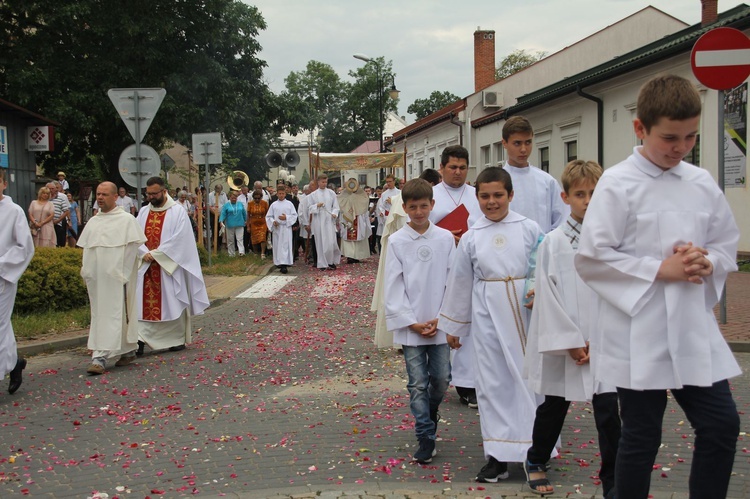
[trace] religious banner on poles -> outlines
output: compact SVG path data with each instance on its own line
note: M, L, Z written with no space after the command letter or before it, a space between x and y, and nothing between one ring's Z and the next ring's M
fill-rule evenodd
M371 169L404 168L404 154L400 152L392 153L357 154L347 153L318 153L319 163L318 169L321 171L329 171L356 170Z
M725 188L742 188L746 186L747 140L747 103L748 83L746 82L735 88L725 92L724 101L724 115L725 119L724 136L724 176Z

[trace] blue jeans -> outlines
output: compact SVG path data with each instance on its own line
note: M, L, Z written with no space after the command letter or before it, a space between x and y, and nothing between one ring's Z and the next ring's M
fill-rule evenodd
M418 441L425 438L434 440L436 436L436 421L432 420L451 382L450 348L446 343L438 345L402 346L404 355L408 377L407 389L410 395L410 407L415 419L415 430Z
M694 450L689 482L690 497L698 499L725 498L735 457L736 445L740 424L740 419L727 380L714 383L711 387L686 386L680 389L669 390L685 413L695 432ZM667 399L666 390L650 390L640 391L618 388L622 425L622 432L615 468L616 497L629 499L648 498L652 469L661 441L663 415L666 407Z

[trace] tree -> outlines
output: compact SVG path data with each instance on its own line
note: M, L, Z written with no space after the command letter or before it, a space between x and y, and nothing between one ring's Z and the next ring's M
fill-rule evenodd
M227 145L224 155L231 168L240 167L257 178L266 174L261 159L268 149L267 140L282 127L275 97L262 80L265 63L257 57L260 47L256 36L266 25L258 10L237 0L215 0L211 2L156 0L148 2L103 2L96 0L6 0L0 6L0 91L5 98L61 123L55 140L57 150L44 156L43 167L47 173L61 169L78 178L95 178L99 170L109 179L118 181L117 164L120 153L132 140L105 93L110 88L164 87L168 93L144 140L158 150L171 140L189 145L194 132L220 131Z
M447 91L433 91L427 99L417 99L407 108L407 112L410 113L415 114L418 120L423 118L459 100L461 98Z
M394 78L391 68L391 62L386 63L383 58L379 58L349 72L349 76L355 80L351 83L344 81L336 74L331 66L315 61L310 61L303 72L293 72L285 79L286 89L280 96L279 101L284 109L284 121L287 131L294 133L314 129L319 130L321 150L329 152L348 152L367 140L379 140L379 114L378 92L381 92L383 100L383 121L388 112L397 110L398 101L390 99L388 92Z
M496 81L507 77L527 67L545 57L548 53L541 51L537 51L535 54L527 53L525 49L517 49L505 57L497 66L495 75Z

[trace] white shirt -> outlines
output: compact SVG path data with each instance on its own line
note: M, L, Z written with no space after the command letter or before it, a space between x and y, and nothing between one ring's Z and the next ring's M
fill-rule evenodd
M562 189L555 178L535 166L531 166L520 168L507 164L503 167L512 177L514 196L509 208L537 222L546 234L557 227L566 219L570 212L569 208L562 200L561 195Z
M395 342L402 345L413 346L446 343L445 333L439 330L435 336L427 338L410 329L409 325L437 319L443 300L447 278L455 249L455 242L451 233L431 223L424 234L419 234L407 224L389 238L388 252L386 256L384 296L387 329L393 333Z
M135 209L135 204L133 200L130 196L122 196L122 197L118 195L116 202L116 206L120 207L125 211L132 214Z
M707 171L683 162L665 172L646 159L635 147L633 154L624 161L606 170L599 181L587 212L575 265L581 277L599 296L597 333L601 338L593 355L600 355L600 361L594 366L596 379L621 387L638 390L680 388L686 385L709 386L715 382L739 375L741 371L718 326L712 310L719 299L728 273L736 270L736 254L739 232L725 197ZM689 242L706 249L714 272L701 284L655 280L662 261L673 253L674 246Z

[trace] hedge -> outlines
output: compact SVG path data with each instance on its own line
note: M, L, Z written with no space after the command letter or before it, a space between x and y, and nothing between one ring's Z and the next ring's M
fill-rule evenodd
M83 280L80 275L82 259L82 250L75 248L46 248L36 248L33 259L19 281L14 311L18 314L30 314L48 310L63 311L88 305L88 294Z

